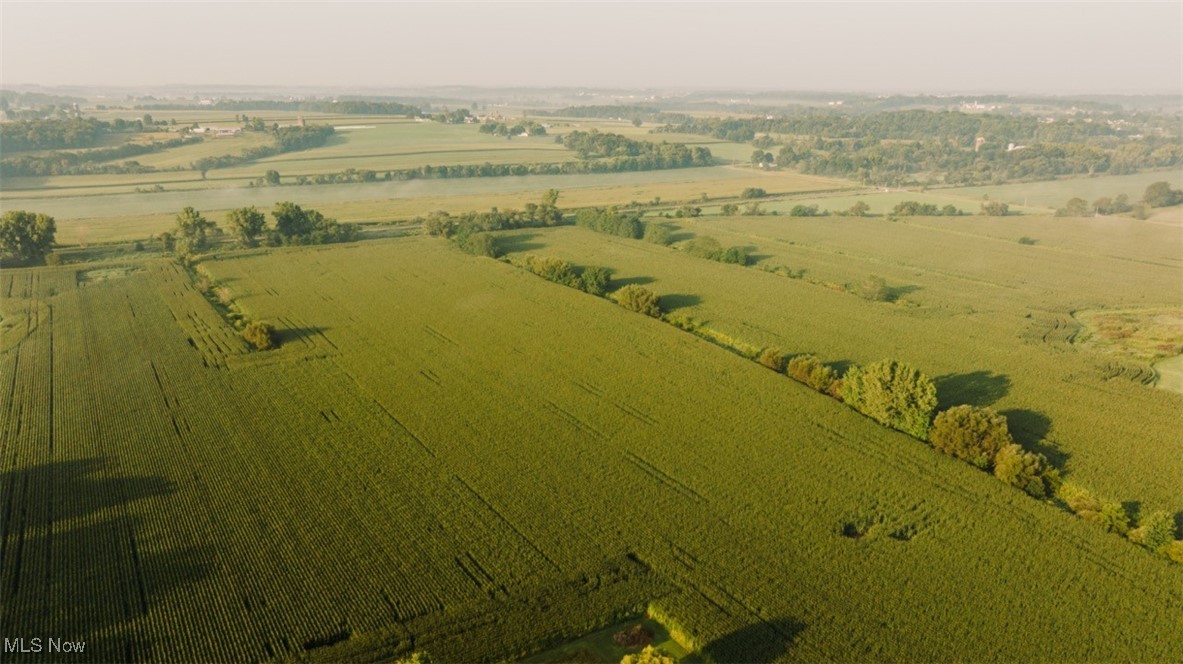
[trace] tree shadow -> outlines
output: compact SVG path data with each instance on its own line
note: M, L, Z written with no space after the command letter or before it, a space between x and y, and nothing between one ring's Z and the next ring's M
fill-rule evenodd
M1044 455L1054 466L1062 468L1070 457L1068 453L1046 438L1051 428L1051 421L1047 416L1039 412L1023 409L1009 409L998 413L1007 418L1008 428L1015 441L1025 448Z
M541 243L532 241L542 236L540 233L518 233L520 234L504 235L497 236L496 241L497 248L500 253L518 253L542 249L546 246Z
M900 286L887 287L885 299L889 302L895 302L907 295L917 291L922 290L922 287L917 285L904 285Z
M952 406L965 404L982 407L994 404L1009 392L1011 381L1006 375L981 370L963 374L951 374L938 377L934 380L938 395L938 408L945 409Z
M23 509L9 517L9 525L14 528L33 529L50 526L59 521L76 519L123 504L145 498L171 494L176 491L175 485L168 479L158 476L123 476L104 472L105 461L101 458L61 461L5 471L0 477L0 486L7 502L34 492L44 491L53 496L51 509Z
M803 623L793 619L781 618L748 626L713 641L706 645L702 651L713 662L741 662L753 664L762 664L782 659L797 637L807 626Z
M292 343L303 343L310 346L317 344L316 338L331 328L314 326L307 326L305 327L284 327L276 328L275 332L277 344L283 346Z
M659 302L662 309L668 312L687 307L696 306L702 302L701 297L691 294L668 294L659 296Z
M691 240L696 237L696 234L679 228L670 234L669 239L670 244Z
M833 369L840 376L844 375L850 368L855 365L855 362L848 360L838 360L824 363L827 366Z
M612 283L614 287L621 287L629 285L636 285L641 286L653 283L655 279L651 277L643 276L637 276L620 279L612 277Z

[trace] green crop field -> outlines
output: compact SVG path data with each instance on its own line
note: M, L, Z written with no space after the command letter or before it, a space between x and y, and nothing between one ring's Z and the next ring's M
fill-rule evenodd
M441 239L411 237L334 246L228 253L200 262L249 315L276 322L284 344L278 350L252 354L173 260L8 270L0 276L5 333L0 389L3 633L67 634L87 642L87 660L388 660L414 648L445 662L522 659L615 624L652 606L721 661L1172 660L1183 650L1180 568L1051 505L1036 500L765 368L680 330L497 261L464 255ZM507 236L515 249L611 266L619 278L646 279L669 304L744 337L854 361L892 354L936 374L972 375L960 396L973 396L975 380L1000 393L999 405L1047 412L1073 473L1124 498L1177 507L1179 396L1092 375L1087 357L1042 340L989 348L1050 318L994 310L997 324L955 300L907 307L859 302L852 296L752 269L710 263L661 247L561 228ZM916 285L947 281L1010 294L1017 308L1048 306L1060 296L1019 267L988 281L967 268L903 258L907 246L945 250L966 236L918 225L877 223L907 236L893 243L848 233L850 261L917 272ZM1119 418L1104 426L1106 453L1075 428L1090 424L1087 409L1116 409L1138 397L1137 445ZM695 221L691 233L752 220L787 259L798 251L772 219ZM985 261L1008 255L1012 243L977 238ZM1158 278L1151 264L1125 261L1129 280ZM876 240L888 257L864 256L857 243ZM1094 466L1121 456L1106 484ZM1051 261L1073 255L1034 245ZM1119 285L1094 297L1116 303Z
M897 223L881 219L763 217L679 219L674 238L683 241L698 234L715 237L724 245L746 246L759 264L748 268L705 261L667 247L594 234L581 228L517 231L506 250L561 258L576 264L606 265L620 279L634 280L671 295L676 311L758 348L771 345L789 353L814 353L828 361L866 363L885 357L899 358L936 377L946 405L964 402L987 405L1007 414L1019 438L1061 460L1071 478L1114 500L1137 502L1147 509L1183 509L1183 438L1183 396L1145 386L1155 375L1148 364L1123 360L1069 343L1081 327L1071 314L1077 310L1183 305L1178 247L1183 238L1180 228L1125 219L979 218L923 218ZM836 290L872 275L883 276L897 301L871 302ZM802 279L791 279L759 270L760 265L804 272ZM1016 242L1022 234L1039 238L1034 246Z

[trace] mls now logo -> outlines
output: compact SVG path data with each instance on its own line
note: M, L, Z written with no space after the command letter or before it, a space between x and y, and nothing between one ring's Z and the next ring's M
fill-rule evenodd
M46 638L36 637L27 639L21 637L17 638L3 638L3 653L39 653L43 652L56 653L84 653L86 642L67 641L60 638Z

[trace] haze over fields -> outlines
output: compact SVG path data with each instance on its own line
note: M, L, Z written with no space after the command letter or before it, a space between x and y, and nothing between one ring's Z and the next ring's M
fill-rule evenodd
M1183 8L1181 3L2 3L0 22L0 662L620 662L1177 662L1183 649Z

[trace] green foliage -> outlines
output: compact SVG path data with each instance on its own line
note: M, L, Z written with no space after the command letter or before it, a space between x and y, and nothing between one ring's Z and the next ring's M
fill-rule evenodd
M1033 497L1042 499L1053 495L1058 487L1059 475L1043 455L1025 451L1018 444L1010 444L1000 450L994 458L994 475L1000 480L1024 491ZM934 423L932 435L935 441L937 427ZM940 420L941 414L936 419Z
M456 245L463 251L472 255L493 258L498 258L499 252L495 238L488 232L477 231L467 226L461 229L454 238Z
M479 130L482 133L511 138L517 136L543 136L547 135L546 127L534 120L525 120L512 124L492 120L488 120L480 125Z
M749 259L746 249L737 246L724 249L715 238L708 236L698 236L689 241L685 246L684 250L691 255L696 257L719 262L741 265L748 265Z
M985 201L981 203L980 214L987 216L1007 216L1009 213L1009 206L1007 203L998 201ZM951 208L955 216L957 209L950 205L945 207L942 211L942 214L948 214Z
M258 239L266 230L266 219L265 214L252 206L231 210L227 215L227 222L238 238L239 243L246 247L255 247L258 243Z
M680 218L691 218L700 216L702 211L701 207L686 204L679 207L675 212L675 217Z
M556 258L548 257L540 258L529 254L524 261L525 267L534 274L556 283L570 287L579 288L582 283L580 276L569 262Z
M598 296L603 296L608 292L610 285L610 273L608 269L600 266L589 266L584 268L580 274L580 283L579 287L587 293Z
M209 239L216 227L215 223L207 219L192 207L186 207L177 215L175 228L176 246L178 251L185 254L202 252L209 247Z
M766 348L760 352L756 360L760 364L775 371L780 372L784 370L787 359L786 355L778 349L770 348Z
M675 659L664 654L651 645L646 645L639 653L627 654L621 659L620 664L677 664Z
M814 204L810 205L802 204L797 204L790 209L788 214L792 217L810 217L823 216L823 213L819 209L818 205Z
M584 160L605 159L604 171L645 170L713 165L713 158L709 149L702 147L691 147L677 143L637 141L618 134L603 132L593 129L589 131L572 131L562 138L563 145L574 151Z
M263 351L275 348L278 344L278 336L274 327L271 323L255 321L247 324L242 333L243 338L258 350Z
M638 215L634 213L620 213L614 208L587 208L579 211L575 216L576 224L593 231L625 238L639 239L643 236L645 228Z
M894 360L884 360L864 367L853 366L843 378L842 397L847 404L880 423L923 440L927 438L930 423L937 404L936 389L932 380L918 370L904 363Z
M823 364L817 356L810 354L792 356L787 363L786 372L788 376L820 392L833 395L835 386L839 384L839 378L836 371L832 368Z
M1156 511L1141 519L1138 527L1129 531L1128 536L1131 541L1141 545L1153 551L1158 551L1170 545L1175 541L1175 522L1173 517L1165 511Z
M276 222L276 232L283 244L299 245L306 244L323 244L352 241L357 238L359 231L355 224L340 224L334 219L326 217L315 209L305 209L294 203L287 201L277 202L272 211L272 215Z
M672 240L672 233L671 228L663 224L650 222L645 224L643 239L649 242L665 246L670 244Z
M854 203L845 213L847 216L858 217L866 217L871 207L865 201L859 200Z
M739 205L732 203L728 203L721 206L721 214L724 216L736 216L739 212Z
M1055 216L1060 217L1073 217L1086 216L1089 211L1089 205L1087 201L1082 198L1075 197L1068 200L1065 206L1056 210Z
M1063 483L1057 495L1073 512L1083 519L1098 526L1106 531L1125 536L1129 530L1129 515L1120 503L1111 501L1102 501L1096 498L1087 489L1071 483Z
M7 210L0 219L0 251L22 262L43 260L49 253L55 241L56 223L53 217L40 213L29 212L22 210Z
M1005 418L989 408L969 405L961 405L953 407L938 414L932 424L930 439L934 447L941 452L967 461L986 470L993 465L996 456L1013 443ZM1008 473L1012 471L1013 464L1008 460Z
M749 199L762 198L767 196L767 192L762 188L750 187L744 189L741 193L740 197L743 199Z
M954 206L950 205L940 207L932 203L924 203L912 200L907 200L896 204L893 208L891 214L895 216L956 216L960 214L959 210ZM984 211L988 209L996 211L1009 209L1007 205L987 201L982 204L983 214L988 214Z
M613 299L624 308L656 318L662 315L659 299L653 292L641 286L630 284L616 291L612 295Z
M1152 208L1165 207L1176 205L1183 204L1183 190L1176 190L1171 188L1168 182L1163 181L1159 181L1148 186L1143 196L1142 201Z

